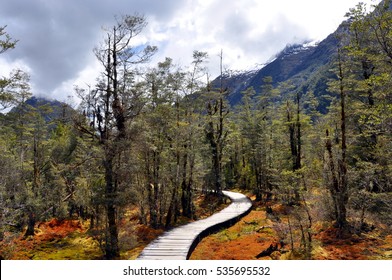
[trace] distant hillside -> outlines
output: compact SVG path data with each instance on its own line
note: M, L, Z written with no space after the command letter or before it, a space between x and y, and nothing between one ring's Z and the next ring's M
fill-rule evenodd
M337 34L343 32L347 32L347 23L343 22L335 32L316 45L302 44L304 45L289 45L277 55L275 59L257 71L243 73L223 76L223 86L229 90L229 102L233 105L237 104L242 98L241 92L252 86L259 95L263 84L263 78L268 76L272 77L274 87L283 82L287 82L293 85L299 90L306 92L309 90L313 91L315 96L319 99L320 105L318 110L325 113L328 102L325 96L329 94L327 90L327 81L333 74L329 71L336 57L337 49ZM219 86L220 76L213 83L214 88Z
M23 110L37 110L47 123L53 122L58 120L69 121L74 113L74 111L68 104L55 100L50 100L45 98L37 97L32 97L27 100L24 105L17 106L12 109L7 115L11 116L16 113L20 110L22 110L22 106L23 106Z

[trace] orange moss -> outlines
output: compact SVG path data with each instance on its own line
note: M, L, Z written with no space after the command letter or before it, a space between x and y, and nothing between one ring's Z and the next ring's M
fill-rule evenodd
M213 260L249 260L256 259L256 256L262 251L266 249L273 243L277 241L275 237L256 227L261 223L269 224L264 211L253 211L237 223L222 233L216 233L202 240L191 255L190 259ZM222 238L222 235L227 236L227 238ZM245 229L250 228L249 231ZM230 238L232 235L233 239Z
M20 260L33 258L35 250L41 250L40 248L47 243L58 241L66 237L75 232L84 232L85 230L79 220L61 220L53 219L47 222L41 222L35 230L35 235L25 238L23 234L21 234L17 237L4 238L9 241L0 242L0 255L6 255L8 259Z
M292 207L287 205L281 204L275 204L271 206L271 208L274 214L283 215L287 215L291 212L292 208Z
M79 220L61 220L53 219L48 222L43 222L38 225L38 227L41 231L34 237L42 242L48 241L52 241L55 239L63 238L72 233L76 231L83 232L84 230Z
M50 258L59 259L72 259L74 256L78 258L88 258L89 256L83 246L78 247L74 246L73 242L80 243L86 242L91 246L96 248L88 248L91 252L91 258L96 259L103 255L100 251L99 244L88 234L88 223L85 228L79 220L63 220L53 219L49 221L39 223L35 229L35 235L27 238L23 238L23 233L17 234L5 233L3 240L0 244L0 257L7 259L33 259L37 258L42 259ZM164 229L153 229L148 226L139 224L139 209L134 206L127 209L123 217L118 223L119 235L119 239L122 243L121 259L133 259L137 257L146 245L163 233ZM199 195L195 203L196 209L196 217L203 218L225 207L217 196L211 195ZM178 217L178 224L182 224L191 222L190 218ZM53 251L57 251L60 254L54 254Z
M163 233L163 230L161 229L152 229L151 227L144 225L137 225L136 228L136 233L138 241L139 242L147 244L148 243L156 238Z
M287 224L289 215L291 211L291 207L272 203L268 205L272 210L275 215L279 216L279 222L273 219L271 221L266 214L262 204L258 203L250 213L233 226L227 229L207 237L201 241L192 254L190 259L213 260L250 260L255 259L258 254L265 250L272 244L279 242L277 233L273 229L280 224ZM343 234L337 229L330 224L322 223L315 223L312 228L313 236L312 246L313 250L312 258L319 260L358 260L381 259L392 259L392 235L383 235L383 229L376 230L366 233L364 232L358 235L349 233ZM278 259L282 258L295 259L300 259L305 258L300 251L290 252L290 246L286 244L280 251L273 252L270 257L264 257L260 259ZM302 248L297 240L294 244L294 248Z
M314 239L320 242L323 249L326 253L326 255L314 255L315 259L351 260L359 260L374 259L380 257L380 248L389 242L384 239L372 237L365 234L358 235L349 233L341 234L337 228L330 227L315 235Z

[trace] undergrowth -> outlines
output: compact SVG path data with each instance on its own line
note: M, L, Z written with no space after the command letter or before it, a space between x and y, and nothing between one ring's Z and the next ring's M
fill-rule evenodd
M37 224L35 235L24 239L23 232L5 232L0 244L0 258L14 260L88 260L103 259L102 243L100 244L99 233L89 230L90 226L88 222L78 219L67 219L61 220L54 219ZM153 229L146 225L139 224L137 219L138 211L135 207L127 210L123 218L119 223L119 235L120 259L136 259L144 247L164 232L164 229ZM195 202L196 217L200 219L204 218L224 208L229 201L223 201L217 196L211 194L209 195L199 195ZM177 225L191 222L192 220L184 218L180 218Z
M278 259L282 260L289 259L347 260L363 260L392 259L392 235L381 226L377 227L372 226L367 230L357 231L353 230L342 236L337 229L333 227L333 223L325 220L315 222L311 228L311 242L309 247L311 251L307 252L304 244L303 237L305 222L298 215L298 208L275 202L271 204L255 204L252 211L233 226L211 235L202 240L193 252L190 258L194 260L235 260ZM312 212L313 217L317 215Z

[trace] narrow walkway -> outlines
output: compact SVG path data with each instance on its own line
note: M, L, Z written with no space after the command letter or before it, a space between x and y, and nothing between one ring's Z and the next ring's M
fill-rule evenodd
M229 225L241 217L245 215L250 211L252 204L250 200L245 195L238 193L227 191L223 191L223 194L229 197L232 202L229 206L217 213L207 218L200 220L178 227L166 232L151 243L143 250L137 259L140 260L185 260L189 258L193 250L202 238L215 229Z

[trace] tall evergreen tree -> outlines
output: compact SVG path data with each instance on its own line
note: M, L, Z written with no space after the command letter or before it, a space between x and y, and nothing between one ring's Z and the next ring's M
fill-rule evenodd
M86 105L92 106L93 116L92 128L97 130L89 132L94 137L98 131L98 140L103 152L102 165L104 169L105 189L105 201L107 224L107 236L105 244L105 254L108 259L119 257L117 206L118 208L119 188L122 184L122 180L117 176L116 168L122 153L126 148L126 144L129 137L127 129L127 123L136 117L141 111L143 104L141 99L142 93L135 85L136 65L147 61L156 51L155 47L147 46L141 50L131 47L132 40L140 34L147 24L146 20L143 16L137 15L131 16L127 15L117 19L117 23L112 27L105 30L106 38L100 47L94 50L97 58L103 66L103 78L95 91L93 104L88 100L91 96L85 96ZM90 130L84 128L84 132Z

